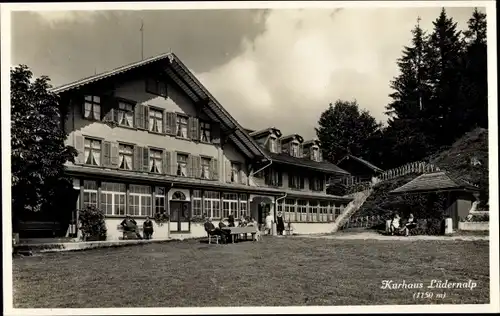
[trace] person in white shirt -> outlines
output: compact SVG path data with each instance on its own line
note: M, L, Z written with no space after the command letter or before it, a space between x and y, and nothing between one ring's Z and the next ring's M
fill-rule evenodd
M266 234L271 235L272 231L272 225L274 221L274 219L273 217L269 212L265 219L266 227L265 225L266 233Z
M398 214L395 214L390 225L390 226L391 235L395 235L394 234L398 229L399 231L400 225L400 218Z

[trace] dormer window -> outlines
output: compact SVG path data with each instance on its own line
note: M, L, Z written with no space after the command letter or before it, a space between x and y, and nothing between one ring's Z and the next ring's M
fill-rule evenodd
M311 159L314 161L319 161L319 148L317 147L312 147Z
M299 144L296 142L292 142L290 145L290 155L294 157L299 157Z
M276 137L270 137L268 141L269 141L269 150L273 153L277 153L278 151L277 145L277 141Z

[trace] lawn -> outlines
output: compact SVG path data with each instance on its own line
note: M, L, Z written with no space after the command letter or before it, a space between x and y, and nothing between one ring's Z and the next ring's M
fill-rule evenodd
M14 308L164 307L336 305L421 304L489 303L489 245L487 241L476 242L468 241L399 241L339 240L267 237L261 243L247 242L225 245L210 245L194 240L76 252L54 253L13 259ZM430 284L431 279L467 282L470 278L478 284L475 289L420 290L435 293L432 299L414 299L413 294L419 290L410 289L381 290L383 279L398 282ZM445 298L436 298L437 293L446 293Z

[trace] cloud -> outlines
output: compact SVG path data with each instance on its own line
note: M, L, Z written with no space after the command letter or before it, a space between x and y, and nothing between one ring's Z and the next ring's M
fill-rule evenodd
M57 24L77 21L82 22L92 22L96 16L100 11L39 11L34 13L45 22L53 26L57 25Z
M419 15L422 19L421 23L424 28L430 30L432 26L431 22L438 16L440 8L427 8L385 9L346 9L336 12L329 10L272 10L265 21L265 31L252 42L242 41L243 53L221 66L208 72L198 74L201 80L228 110L248 128L257 129L273 126L280 127L285 134L297 132L308 138L313 137L319 115L336 99L357 100L361 107L366 109L379 120L385 121L384 108L389 101L389 82L398 72L395 61L400 56L403 46L408 44L411 37L410 31L414 26ZM471 8L451 8L446 10L463 28L472 11Z
M338 99L351 100L356 99L362 108L369 110L377 119L385 121L384 109L389 101L389 81L398 74L396 62L404 45L409 44L412 29L420 15L422 28L430 31L442 8L362 8L281 10L168 10L132 11L104 11L16 12L12 14L12 57L15 64L23 63L31 67L35 75L48 75L56 86L139 60L141 55L139 30L142 18L144 22L144 55L148 57L173 50L200 79L213 94L244 127L255 129L276 126L286 134L297 132L307 138L313 137L319 116L330 103ZM446 8L448 15L459 23L459 29L463 29L472 12L473 8Z

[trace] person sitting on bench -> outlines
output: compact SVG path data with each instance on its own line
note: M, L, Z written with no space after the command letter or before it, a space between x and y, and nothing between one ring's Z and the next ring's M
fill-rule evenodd
M145 239L149 240L150 239L152 238L152 235L154 231L153 224L153 223L148 216L144 222L143 225L143 231Z
M410 230L417 226L416 225L415 221L414 223L414 218L413 214L410 214L407 222L403 228L399 231L405 231L405 236L408 237L409 235Z
M390 225L390 229L391 235L395 235L394 234L400 227L400 218L398 214L396 213L393 218Z
M125 233L126 232L130 232L135 233L135 234L138 239L142 239L142 237L138 231L137 222L128 215L127 215L125 219L122 221L120 225L123 227Z

